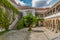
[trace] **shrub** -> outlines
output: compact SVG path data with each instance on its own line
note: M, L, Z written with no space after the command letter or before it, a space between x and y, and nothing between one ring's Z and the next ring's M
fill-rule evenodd
M32 15L33 14L28 14L28 15L24 17L24 21L25 25L28 25L29 29L28 31L30 31L34 24L35 26L37 22L37 17Z
M18 30L22 28L24 28L24 19L23 18L19 20L17 27Z

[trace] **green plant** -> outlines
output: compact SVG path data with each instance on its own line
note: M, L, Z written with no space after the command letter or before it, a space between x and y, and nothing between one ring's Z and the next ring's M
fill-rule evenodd
M32 15L33 14L28 14L28 15L24 17L24 18L25 25L28 25L29 29L28 31L31 31L32 25L36 24L34 25L36 25L37 19L38 18Z
M17 28L18 30L22 28L24 28L24 20L25 19L21 18L18 23Z
M20 19L18 23L17 28L18 29L25 28L23 27L28 26L30 31L33 24L36 24L37 20L37 18L31 14L27 14L29 15L22 17L22 19Z
M2 9L0 9L0 26L1 28L5 28L7 31L9 27L9 22L8 18L6 14L4 14Z
M9 1L10 0L0 0L0 6L3 6L8 9L12 9L15 13L19 13L18 9L12 5Z
M3 21L4 25L4 28L7 30L9 30L9 18L8 20L7 15L4 15L4 23Z
M10 13L11 15L10 11L12 10L13 13L12 16L13 21L15 18L15 13L19 13L18 9L9 2L9 0L0 0L0 28L5 28L7 31L9 27L10 22L9 24L10 20ZM5 7L5 12L4 10Z

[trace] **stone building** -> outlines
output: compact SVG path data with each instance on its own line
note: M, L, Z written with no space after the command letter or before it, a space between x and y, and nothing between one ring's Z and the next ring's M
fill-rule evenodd
M35 10L35 15L38 19L46 17L45 16L45 14L44 16L45 12L46 12L51 8L34 8ZM37 24L38 27L43 27L44 25L44 21L38 21Z
M51 9L47 11L45 15L45 17L44 26L52 31L56 33L60 32L60 1L58 2L50 8Z
M23 13L23 16L27 14L31 13L35 16L37 16L37 18L42 18L46 19L42 22L37 21L39 22L37 23L39 27L42 25L47 28L56 33L59 32L60 32L60 1L55 4L50 8L35 8L27 6L24 6L18 5L18 9L21 10L19 11Z

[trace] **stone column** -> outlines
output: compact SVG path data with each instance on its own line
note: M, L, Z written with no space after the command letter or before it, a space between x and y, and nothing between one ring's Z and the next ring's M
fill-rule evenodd
M55 8L55 14L57 11L55 6Z
M51 29L49 30L52 30L52 18L51 21Z
M54 28L53 29L54 25L54 19L52 19L52 32Z
M52 22L51 21L52 25L51 32L53 29L53 19L51 20Z
M59 23L58 24L59 20L59 17L57 20L57 30L55 31L59 32L59 28L60 26L58 25Z
M55 27L54 31L56 34L57 30L57 19L55 19Z
M40 28L40 22L39 20L38 25Z
M48 27L50 30L50 26L49 23L50 25L50 20L48 20L47 24L48 22Z
M46 29L48 27L47 24L47 20L45 20L46 24L45 22Z
M52 13L53 15L53 11L52 9Z
M49 28L51 31L51 19L49 19L49 24L50 24Z
M32 15L35 16L35 10L32 10Z

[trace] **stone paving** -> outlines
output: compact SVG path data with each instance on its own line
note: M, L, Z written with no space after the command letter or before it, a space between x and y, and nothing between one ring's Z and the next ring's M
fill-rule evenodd
M28 32L28 28L25 28L20 30L16 30L8 31L10 32L3 34L5 35L0 36L0 40L49 40L48 35L46 36L47 35L43 32L45 32L43 28L37 28L39 27L35 28L32 28L32 32ZM57 40L56 38L55 40Z
M43 28L37 28L39 27L35 28L32 28L33 32L31 32L30 39L31 40L49 40L44 33L44 32Z
M48 40L44 33L42 32L32 32L30 36L30 40Z
M41 34L43 36L43 38L45 38L44 40L46 39L46 40L48 39L48 40L60 40L60 33L54 33L54 32L52 32L52 31L44 27L41 27L39 28L38 26L37 28L33 28L33 30L38 30L38 32L40 31L41 32L41 31L45 31ZM43 40L42 38L41 39ZM46 39L46 38L48 38ZM42 34L43 34L43 35ZM32 36L31 37L32 37ZM45 36L45 37L44 36Z
M27 31L28 29L29 28L25 28L21 30L14 30L4 34L5 35L0 36L0 40L28 40L29 34L31 34Z

